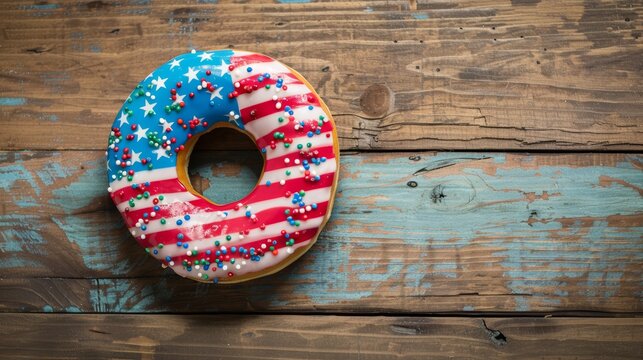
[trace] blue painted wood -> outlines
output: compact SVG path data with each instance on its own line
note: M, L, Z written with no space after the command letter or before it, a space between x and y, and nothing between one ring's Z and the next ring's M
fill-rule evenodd
M3 211L0 220L0 262L7 286L27 285L32 277L86 278L89 282L76 284L85 302L49 303L46 296L26 308L38 311L101 311L108 312L265 310L284 309L375 311L384 308L399 311L528 311L585 310L639 311L643 258L643 183L641 156L620 154L520 155L497 153L344 154L334 214L312 251L282 273L265 279L229 288L190 283L158 268L156 262L147 258L125 231L106 194L100 152L1 153L0 179ZM235 191L241 182L252 186L255 178L239 176L252 171L246 166L207 164L207 153L198 153L196 172L202 185L217 184L216 191ZM242 163L248 159L248 152L232 157Z

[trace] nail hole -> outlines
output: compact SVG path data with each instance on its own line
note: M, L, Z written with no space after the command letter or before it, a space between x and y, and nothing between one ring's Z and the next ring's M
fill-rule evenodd
M537 64L541 64L541 63L538 59L536 62Z
M436 72L440 72L440 68L436 68Z
M419 64L418 66L417 64L415 67L416 70L419 70L420 68Z
M329 70L329 66L325 66L321 69L322 71L323 72L328 72Z
M392 41L395 43L396 43L399 41L397 40Z
M418 186L418 183L415 181L409 181L408 183L407 181L407 186L412 187L410 188L414 188Z
M544 51L547 51L547 48L544 48Z
M629 22L630 20L629 16L628 18L627 16L625 19L626 22Z
M524 38L524 36L522 35L520 35L520 38Z
M495 25L493 28L492 26L492 30L495 30L496 29Z
M419 40L420 43L424 43L424 41L423 40Z
M421 158L421 156L417 155L411 155L410 157L409 155L409 160L414 161L419 161Z

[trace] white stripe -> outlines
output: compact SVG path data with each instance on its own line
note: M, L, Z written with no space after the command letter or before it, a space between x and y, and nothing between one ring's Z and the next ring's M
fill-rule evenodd
M274 86L269 89L262 88L252 92L253 93L245 93L238 96L237 99L239 108L243 111L244 109L249 108L258 104L271 101L275 104L280 100L273 100L273 96L275 96L279 99L291 96L311 94L311 90L304 84L287 85L287 90L282 90ZM275 128L281 125L279 122L275 122Z
M132 184L138 184L143 183L177 178L178 176L175 167L170 167L166 168L147 170L141 170L134 173L132 181L129 181L125 178L118 180L113 181L109 184L113 192L115 192L127 187L131 187Z
M160 224L160 218L148 222L146 232L134 227L129 228L130 232L134 232L135 236L142 234L148 235L163 231L191 227L191 224L199 224L193 226L206 226L213 223L221 222L222 224L233 219L244 218L247 210L245 206L236 211L234 209L222 210L228 213L228 217L221 217L217 216L217 212L210 209L205 209L205 211L190 213L190 221L184 221L185 210L177 206L177 216L169 217L165 217L166 221L166 225ZM246 204L251 206L252 213L257 213L269 209L279 207L296 207L291 198L286 198L280 195L279 197L254 203ZM307 191L304 199L307 204L327 202L330 197L331 187L321 188ZM177 225L176 221L180 219L183 221L183 225ZM285 216L280 222L286 224ZM216 231L220 228L216 226L212 231ZM280 186L278 183L273 186Z
M246 131L250 132L255 138L260 138L270 134L279 127L287 124L288 122L291 126L295 126L293 122L286 121L281 124L278 120L280 116L286 119L291 115L284 112L278 112L254 120L245 125L244 126ZM296 122L301 121L318 120L320 115L325 117L323 118L328 118L328 114L326 114L322 108L318 106L314 106L312 110L307 107L309 106L301 106L293 109L294 114L293 115Z
M167 193L163 193L164 199L157 205L165 205L167 206L176 203L182 203L192 201L200 198L187 191L183 192ZM131 210L145 209L149 208L151 210L154 205L153 201L153 197L150 197L146 199L144 198L136 201L136 207ZM130 206L128 200L125 200L117 205L119 211L124 212L126 208Z
M297 138L293 142L288 148L282 145L277 146L274 150L269 147L266 150L266 159L269 160L285 155L298 154L301 150L297 149L297 144L303 144L305 149L315 150L321 147L332 146L333 144L333 137L328 137L323 133L319 135L315 135L311 138L305 136ZM311 149L306 146L307 142L312 144ZM294 157L289 161L294 161Z
M279 186L278 182L281 180L289 180L303 177L305 170L302 165L294 165L292 161L291 162L292 166L285 168L268 171L264 172L259 184L264 186L268 180L274 185ZM332 174L336 169L336 162L333 158L317 165L309 162L311 174L314 170L318 176ZM288 170L292 171L289 177L284 173Z
M279 74L284 73L291 73L290 69L281 63L277 61L270 62L264 62L245 65L241 67L238 67L232 71L230 73L233 82L241 81L243 79L247 77L266 73L270 74L271 78ZM247 67L252 67L252 72L247 72Z
M165 259L166 256L176 257L177 256L185 255L188 250L193 250L197 248L199 252L214 248L214 242L218 240L220 243L228 248L232 246L240 247L245 244L263 239L277 239L281 237L281 231L285 229L292 232L313 229L317 228L321 225L324 215L315 218L311 218L302 221L300 226L295 227L283 222L269 225L263 230L256 228L242 239L239 238L238 233L232 233L233 237L229 242L225 240L226 233L215 237L209 237L188 242L189 246L187 249L178 246L174 244L169 244L163 247L156 256L159 259Z
M308 245L310 240L306 241L298 242L291 247L291 252L287 251L288 247L280 249L277 255L275 255L269 252L259 261L255 261L245 260L245 265L243 265L244 259L237 259L237 264L241 265L240 269L236 269L236 264L225 264L228 266L228 270L218 269L214 263L210 266L210 270L206 271L201 269L198 270L194 268L189 272L180 264L175 264L172 268L178 275L199 280L204 280L198 277L198 273L207 274L209 279L211 280L216 277L227 277L227 272L232 271L237 277L249 273L258 272L277 264L283 261L293 253L298 248ZM217 271L211 271L214 267Z

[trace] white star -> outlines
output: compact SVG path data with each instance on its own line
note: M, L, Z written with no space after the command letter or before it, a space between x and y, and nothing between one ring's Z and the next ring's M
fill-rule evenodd
M108 173L111 172L110 161L107 161L107 171Z
M160 147L153 151L153 153L157 155L157 159L155 160L158 160L163 157L169 157L169 155L167 154L165 149L161 147Z
M184 59L176 60L178 59L173 59L170 65L170 70L171 70L175 67L180 66L180 62Z
M212 53L203 52L203 53L197 56L200 58L200 62L202 62L207 59L208 60L212 60Z
M238 126L239 126L239 122L238 124L237 119L239 119L239 116L234 114L234 112L230 112L228 115L228 122L231 122Z
M144 138L147 139L146 132L150 129L146 129L139 126L136 132L135 133L137 137L137 142L141 140L140 139Z
M167 122L165 119L161 118L160 121L159 126L162 126L165 132L168 128L171 132L173 130L172 128L172 124L173 126L174 122Z
M222 87L218 87L211 93L210 100L211 101L215 98L223 99L222 95L220 93L223 88Z
M188 77L188 83L189 83L193 80L198 80L198 79L197 75L199 71L197 70L195 70L190 67L188 68L188 72L183 75Z
M157 103L150 104L146 99L145 102L145 106L140 107L141 110L144 110L144 116L146 116L149 114L154 112L154 110L153 110L156 104Z
M121 127L125 124L129 124L127 117L127 115L123 112L119 118L118 120L120 121L120 127Z
M159 75L156 80L152 80L152 82L155 86L156 84L156 91L157 91L161 88L166 88L165 83L168 79L169 78L162 79Z
M182 95L176 94L176 99L173 103L173 105L179 104L179 103L183 101L183 100L186 95Z
M221 59L221 64L218 66L214 66L213 69L219 72L219 76L222 76L228 72L228 65L222 60Z
M132 151L132 155L131 160L132 164L134 164L138 162L141 162L140 159L141 152L136 152Z
M148 74L144 80L146 80L153 76L153 72L152 72Z

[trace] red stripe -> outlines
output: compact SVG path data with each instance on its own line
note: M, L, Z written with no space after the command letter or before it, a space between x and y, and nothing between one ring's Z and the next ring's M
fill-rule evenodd
M184 259L192 263L196 260L207 260L211 263L210 267L210 271L216 271L217 267L215 260L217 257L214 253L219 249L213 246L209 248L200 250L196 256L181 255L172 258L176 265L181 265ZM248 250L255 248L256 250L260 250L262 244L266 244L266 249L262 251L266 254L270 253L269 247L272 246L278 250L286 247L286 242L289 241L282 236L277 236L279 237L267 238L241 244L232 245L238 248L242 246ZM312 239L317 232L319 228L315 228L299 231L299 236L293 236L291 233L291 238L295 239L295 244L301 243ZM227 254L232 258L238 259L244 257L238 250L233 254L228 249ZM212 250L211 255L206 254L205 250ZM164 259L160 260L167 265L170 263ZM234 271L235 269L229 269L227 271ZM223 256L220 256L221 260L223 261ZM278 243L273 245L273 241Z
M294 109L301 106L309 106L307 105L319 106L319 100L311 93L306 94L301 94L284 97L276 101L270 100L245 107L245 108L240 109L240 115L244 123L247 124L254 120L279 112L283 112L287 105ZM281 102L281 107L277 110L276 103Z
M286 168L291 166L297 166L294 164L294 160L295 158L298 158L302 160L306 159L309 160L310 163L310 157L326 157L327 159L332 159L335 158L333 145L325 146L325 147L317 147L317 148L313 148L310 150L310 154L312 156L308 157L309 156L303 155L301 153L305 151L303 148L301 151L289 154L284 155L265 161L264 171L278 170L278 169ZM286 158L290 159L290 163L289 164L286 164L284 161ZM311 170L314 170L314 168L311 167Z
M237 67L251 64L256 63L273 62L275 60L265 55L253 53L254 54L242 55L234 55L230 58L231 64Z
M261 88L263 88L267 85L273 85L277 83L277 79L280 77L284 79L284 84L288 85L295 84L302 84L302 82L298 79L291 73L281 73L277 74L271 74L270 78L265 78L265 76L261 82L257 79L260 77L263 77L263 74L258 74L247 77L242 79L238 81L240 85L239 87L235 87L235 91L240 95L242 94L249 93L256 90L266 90Z
M168 179L160 180L150 182L150 186L141 187L139 183L139 187L135 189L130 185L122 188L113 192L112 198L117 205L123 202L128 201L132 198L136 198L137 195L142 194L147 191L150 195L152 197L166 193L182 192L187 191L184 185L176 178L172 178Z
M177 237L179 234L183 234L182 242L196 241L231 234L237 234L245 230L258 230L261 224L270 225L283 222L285 228L290 226L286 220L285 210L299 208L294 203L292 207L277 207L269 209L256 213L257 217L259 221L255 223L249 218L245 216L231 219L224 219L205 224L200 224L190 227L189 221L185 222L182 228L165 230L154 233L147 234L145 239L137 238L142 247L153 247L159 244L170 245L174 245L179 241ZM325 215L328 207L328 200L317 204L318 208L306 213L309 218L316 218ZM305 223L306 220L301 220L301 214L292 217ZM221 237L220 241L224 243L225 239ZM291 228L296 230L296 226Z
M274 135L277 132L282 133L286 139L289 138L294 140L307 139L307 135L308 131L313 131L309 123L312 119L296 119L292 122L289 121L287 117L284 117L286 124L275 128L269 133L261 137L256 139L256 143L259 148L269 147L271 142L279 143L284 141L282 140L275 140ZM315 136L327 136L324 134L332 132L332 125L328 122L323 124L321 128L322 130L320 134ZM294 129L294 124L300 120L304 120L304 127L297 130ZM279 146L284 146L280 144Z

